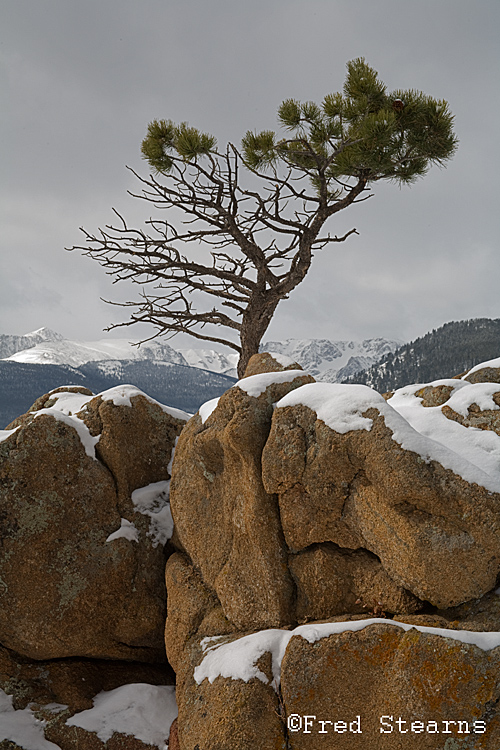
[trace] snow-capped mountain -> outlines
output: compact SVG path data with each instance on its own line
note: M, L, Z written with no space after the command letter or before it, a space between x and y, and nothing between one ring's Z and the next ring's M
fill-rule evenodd
M19 362L42 364L66 364L75 368L89 361L116 360L159 360L177 364L187 364L182 355L166 343L149 342L138 347L133 345L126 339L105 339L94 341L71 341L48 329L44 328L20 337L6 336L0 336L0 348L3 339L7 339L6 344L16 348L15 352L1 358ZM8 341L14 339L18 341Z
M227 375L231 377L236 377L236 369L239 355L235 352L226 354L210 349L180 349L179 353L184 357L185 363L191 366Z
M126 339L105 339L94 341L75 341L67 339L46 327L22 336L0 335L0 359L21 363L63 365L77 367L90 362L108 362L112 369L120 360L153 361L187 366L235 377L238 355L232 352L224 353L209 349L175 349L168 344L156 341L147 342L138 347L133 345ZM267 341L261 347L261 351L268 351L287 356L298 363L320 381L339 382L361 370L365 370L402 344L398 341L376 338L362 341L333 341L325 339L288 339L284 341Z
M319 381L332 382L340 382L356 373L369 367L380 360L385 355L394 351L402 345L401 341L377 338L360 341L332 341L325 339L288 339L282 342L272 341L265 342L261 347L262 351L275 352L290 357L299 364Z
M0 359L7 358L18 352L29 349L41 343L58 342L63 341L64 337L48 328L41 328L24 335L18 335L0 334Z
M47 328L42 328L24 335L14 335L0 334L0 358L16 362L39 364L69 365L75 368L88 362L111 360L150 360L194 367L231 376L236 376L237 353L226 354L208 349L186 349L176 350L168 344L156 341L147 342L139 346L132 345L129 340L124 338L109 338L93 341L79 341L66 339L61 335Z

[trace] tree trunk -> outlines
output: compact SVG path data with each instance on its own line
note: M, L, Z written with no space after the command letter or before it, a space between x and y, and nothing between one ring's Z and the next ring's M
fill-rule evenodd
M238 379L243 377L249 361L252 356L259 352L259 347L272 319L280 300L274 293L270 294L268 289L268 294L261 292L252 299L244 313L241 325L240 337L241 347L241 352L237 368Z

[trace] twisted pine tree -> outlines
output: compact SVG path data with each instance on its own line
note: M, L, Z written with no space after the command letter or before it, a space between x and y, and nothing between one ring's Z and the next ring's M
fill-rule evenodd
M239 149L230 143L220 152L214 137L184 123L177 125L168 119L150 122L141 151L154 173L147 179L133 172L142 184L142 194L133 195L168 211L166 219L152 218L146 222L147 231L132 229L117 211L118 226L108 226L94 236L83 229L87 244L75 247L99 262L116 281L127 279L143 287L138 301L115 303L132 309L129 321L109 327L113 328L144 322L153 325L156 336L186 333L198 339L226 345L239 353L238 373L241 378L250 357L256 353L280 301L287 298L308 273L315 250L347 239L356 229L341 236L331 235L326 225L335 214L369 197L372 184L383 179L409 185L424 175L433 163L442 165L453 156L458 144L448 103L413 90L388 92L378 75L362 58L349 62L343 92L325 96L321 105L288 99L277 109L281 131L246 132ZM198 262L199 252L188 256L187 244L199 242L206 255L205 262Z

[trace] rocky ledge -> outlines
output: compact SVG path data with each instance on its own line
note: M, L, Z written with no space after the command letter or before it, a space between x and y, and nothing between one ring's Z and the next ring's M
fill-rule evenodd
M0 432L0 750L23 747L27 750L167 747L171 750L339 749L496 750L500 747L500 597L496 594L500 570L500 360L493 360L458 378L408 386L383 397L367 387L319 383L283 357L264 354L254 357L244 378L217 400L206 403L194 417L160 405L130 385L97 394L67 386L39 398L30 411Z

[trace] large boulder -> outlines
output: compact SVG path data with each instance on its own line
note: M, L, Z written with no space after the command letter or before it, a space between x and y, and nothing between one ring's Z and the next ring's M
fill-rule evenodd
M265 491L262 481L261 455L269 433L273 411L273 404L290 391L314 379L299 370L288 370L245 377L215 402L205 405L183 430L176 449L171 488L171 506L176 528L175 541L188 555L200 572L205 586L217 596L225 616L236 630L278 626L294 622L294 587L288 568L287 552L282 532L276 496Z
M311 383L272 355L257 355L245 377L219 400L204 405L182 432L174 461L172 502L176 528L173 540L178 550L167 562L168 614L165 633L168 657L177 673L178 724L176 729L180 750L219 747L312 749L319 747L427 750L497 750L500 745L500 637L500 596L494 593L500 570L500 390L491 368L477 368L478 376L409 386L383 397L366 387Z
M12 651L37 660L72 656L152 662L165 659L163 637L166 597L163 577L167 514L168 469L176 436L180 433L187 415L163 407L131 387L123 386L96 396L64 390L50 394L13 428L3 433L0 445L0 518L2 554L0 558L0 642Z
M464 747L493 750L500 745L500 715L498 709L500 694L500 646L486 652L473 644L414 629L406 631L393 625L378 623L356 632L348 630L317 640L315 633L295 636L290 639L281 665L281 690L288 720L288 747L292 750L303 750L319 747L352 750L368 747L372 750L439 750Z
M455 452L417 432L391 405L396 396L388 401L364 386L343 386L332 384L312 384L293 391L276 404L271 431L262 454L264 488L270 493L277 493L285 540L291 550L298 552L313 544L331 542L342 548L364 548L376 555L390 579L419 598L441 608L447 608L481 596L494 587L500 568L500 481ZM450 422L441 414L441 420L450 426Z
M180 750L191 750L198 742L201 747L263 747L262 737L266 738L265 747L282 747L282 731L289 750L315 750L319 747L354 750L367 747L374 750L399 750L403 747L416 750L445 750L462 747L480 750L497 750L500 737L500 714L498 707L500 696L500 637L498 633L483 634L383 620L344 616L325 623L312 623L289 630L270 630L191 642L188 650L192 665L178 682ZM234 717L241 717L237 744L231 745ZM245 721L244 706L248 706L252 722ZM211 736L218 741L211 745Z

